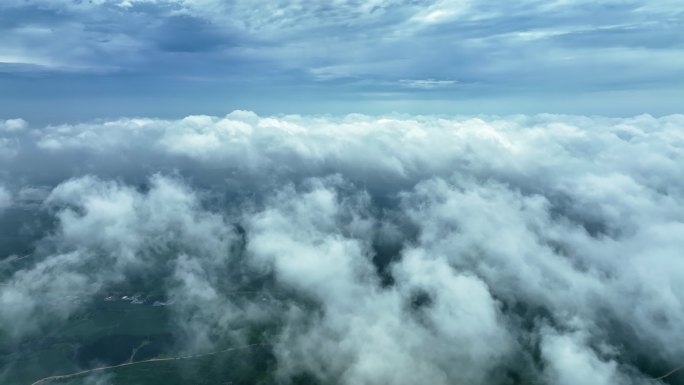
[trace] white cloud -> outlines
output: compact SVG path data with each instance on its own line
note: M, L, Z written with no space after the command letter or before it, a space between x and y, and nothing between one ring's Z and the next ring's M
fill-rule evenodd
M28 127L28 123L22 119L9 119L4 121L0 121L0 131L11 132L16 132L24 130Z
M19 150L18 141L17 137L29 126L26 121L22 119L10 119L8 120L0 120L0 160L6 160L15 157Z
M320 313L303 313L299 307L289 312L290 322L275 347L281 366L281 375L296 374L298 370L308 370L329 381L350 384L413 384L424 381L436 384L445 384L457 381L480 383L496 378L496 369L510 352L512 341L503 323L498 307L484 283L475 277L454 272L442 261L431 260L428 255L410 254L396 267L397 276L396 287L381 291L371 260L370 239L373 229L373 221L368 214L368 197L362 194L344 198L336 190L334 181L315 181L309 189L298 192L288 188L277 195L264 211L249 215L246 221L250 241L247 248L259 265L265 263L272 269L280 285L294 288L320 304ZM433 303L416 316L411 310L411 297L416 290L425 290L431 297Z
M433 89L449 87L455 85L457 82L454 80L447 80L425 79L401 79L400 84L405 87L421 89Z
M412 21L419 23L432 24L447 22L457 20L461 16L468 14L471 9L473 1L469 0L439 0L434 2L420 11L412 17Z
M208 258L226 258L233 238L232 230L223 221L221 216L201 210L194 193L176 180L155 176L151 178L149 191L144 194L130 187L88 176L66 181L55 187L45 202L56 211L58 229L50 240L52 252L46 255L37 254L35 265L29 269L17 271L0 291L0 304L4 310L0 316L0 329L9 332L11 336L19 336L36 331L40 326L66 317L108 286L121 281L132 271L154 271L179 258L189 255L199 259ZM178 296L179 303L192 300L193 291L181 282L187 290L179 289Z
M16 140L7 138L0 138L0 159L4 158L5 159L11 158L17 155L18 151L17 144Z
M582 383L588 383L600 385L621 384L644 384L652 383L652 380L643 378L631 378L619 371L618 363L609 357L601 358L596 351L587 345L587 336L580 331L563 334L546 327L542 329L541 354L547 365L545 372L546 380L550 383L561 385L568 385Z
M649 188L657 189L672 185L681 186L677 178L684 140L680 130L684 116L674 115L658 119L648 116L620 119L544 115L501 118L448 118L387 116L375 117L354 114L339 118L296 116L262 117L232 113L225 117L192 116L176 121L149 119L124 119L100 123L54 126L42 130L36 142L40 148L67 151L86 150L95 152L114 151L154 152L176 156L180 155L210 163L273 167L293 165L300 161L314 168L335 165L355 173L376 171L419 178L428 172L443 174L452 171L455 164L473 174L491 173L517 179L545 178L540 187L558 190L577 187L572 182L591 173L604 176L622 174ZM635 151L641 154L639 159L626 155ZM660 171L656 176L649 171L654 167Z

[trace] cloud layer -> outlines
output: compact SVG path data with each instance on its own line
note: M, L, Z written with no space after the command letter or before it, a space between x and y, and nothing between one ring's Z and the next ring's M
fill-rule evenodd
M139 277L153 277L176 303L172 309L174 327L188 350L208 349L224 341L246 338L233 325L276 321L278 330L268 338L277 361L277 378L286 381L305 373L325 383L360 384L468 383L473 384L643 384L681 364L684 327L682 246L684 241L684 116L612 118L551 115L494 117L386 116L263 116L237 110L223 117L191 116L178 120L131 118L35 128L20 120L4 123L0 138L13 144L0 180L0 206L34 210L52 218L51 224L37 232L27 261L5 270L0 297L0 331L16 341L41 334L46 326L67 322L68 316L112 287ZM248 286L260 293L252 299L237 298L230 293ZM1 251L6 264L16 264L11 250ZM0 221L19 221L5 211ZM676 374L663 381L682 381Z
M119 0L85 1L57 0L7 0L0 5L0 85L3 90L0 117L16 113L39 115L45 121L75 121L99 116L168 115L195 112L218 113L237 105L268 112L301 111L313 104L312 112L384 111L411 108L432 113L455 111L471 113L513 111L616 114L622 116L642 111L657 114L681 112L676 101L681 99L684 57L681 29L684 9L678 1L661 1L656 5L644 0L590 2L582 0L541 2L534 0L511 2L476 0L391 0L322 2L247 0ZM35 106L51 101L44 109ZM31 81L38 75L42 82Z

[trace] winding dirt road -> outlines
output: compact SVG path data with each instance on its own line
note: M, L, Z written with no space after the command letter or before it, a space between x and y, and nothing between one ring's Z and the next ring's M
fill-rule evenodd
M51 376L41 379L31 384L32 385L41 385L56 381L69 379L88 374L122 367L167 361L182 360L205 357L208 356L215 355L231 351L242 350L258 346L265 346L268 344L260 344L258 343L237 347L228 348L223 350L206 353L184 356L165 358L155 358L147 360L134 362L128 362L116 365L96 368L68 374Z

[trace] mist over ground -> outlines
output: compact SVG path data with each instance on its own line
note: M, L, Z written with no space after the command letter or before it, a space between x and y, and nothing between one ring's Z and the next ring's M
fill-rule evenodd
M18 346L45 333L116 286L134 280L153 281L175 304L169 307L179 344L188 352L212 351L224 342L243 343L249 338L234 325L256 323L278 325L266 341L275 358L277 382L292 383L303 374L325 384L684 384L682 373L656 379L684 363L684 178L684 116L613 118L559 115L455 117L398 115L376 116L259 116L249 111L235 111L223 117L189 116L180 120L124 118L36 128L23 119L0 120L0 338ZM4 361L0 367L0 381L12 384L11 369L21 362ZM247 287L259 293L251 299L230 295Z

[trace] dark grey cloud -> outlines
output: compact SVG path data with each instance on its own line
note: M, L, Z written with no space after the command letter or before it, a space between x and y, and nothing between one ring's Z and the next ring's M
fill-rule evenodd
M160 26L154 31L155 36L154 40L158 46L162 51L177 52L191 52L214 51L224 47L233 46L241 42L236 38L232 38L217 26L211 24L205 20L187 16L175 16L164 19Z

